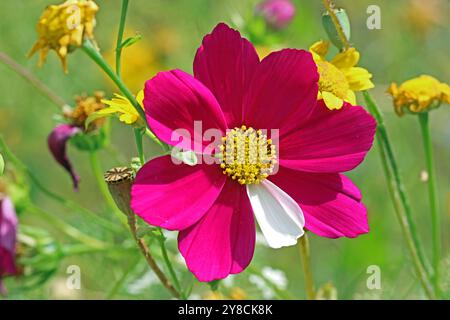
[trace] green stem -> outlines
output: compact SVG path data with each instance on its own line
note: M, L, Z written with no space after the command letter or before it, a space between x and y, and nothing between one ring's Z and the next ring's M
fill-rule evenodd
M142 129L138 128L134 128L134 132L136 144L137 149L141 165L143 165L145 162L145 156L143 150L143 134Z
M334 5L331 0L323 0L323 3L325 8L329 14L332 21L338 33L339 38L344 47L344 51L350 48L350 44L340 23L334 11Z
M127 220L123 213L120 211L110 193L107 185L104 180L103 173L98 156L97 152L93 151L89 153L90 157L90 162L93 173L98 185L101 192L105 200L110 208L124 226L127 226Z
M440 222L436 175L436 170L434 162L432 142L430 133L429 122L429 116L428 112L419 114L419 120L422 136L425 154L428 177L428 188L430 205L432 226L432 237L433 259L434 274L433 279L433 283L436 295L439 295L439 278L440 272L439 272L441 256L441 237Z
M147 128L146 129L144 133L147 136L153 141L156 143L166 152L170 150L170 146L164 143L156 137L156 136L152 131Z
M32 85L46 97L56 106L57 106L60 111L62 107L69 105L65 101L50 89L47 86L28 70L19 64L13 59L4 52L0 52L0 61L2 62L27 81Z
M111 79L115 83L119 89L124 95L132 104L139 114L142 120L146 123L146 117L144 112L142 108L139 104L134 96L119 77L117 76L98 51L89 40L83 43L82 49ZM151 134L147 134L153 141L164 148L165 148L164 143L159 140L152 132ZM148 128L147 131L151 132Z
M310 247L307 232L298 240L298 245L301 258L305 284L306 294L308 300L315 300L316 296L314 286L314 282L312 272L310 254Z
M165 239L164 234L163 234L161 229L159 229L160 233L160 237L158 238L160 246L163 259L170 274L174 285L177 290L180 294L180 298L183 300L187 299L186 298L184 293L182 289L181 291L181 286L175 271L168 256L167 250L165 244Z
M154 271L156 275L164 286L175 298L179 299L183 297L183 294L179 292L169 280L163 272L159 267L152 255L147 245L143 239L138 237L137 232L137 226L136 215L132 211L130 207L127 213L128 220L128 224L130 228L131 233L135 241L146 260L150 268Z
M392 148L384 122L383 117L376 103L368 92L364 90L363 94L369 111L377 121L377 132L376 136L379 147L384 172L388 183L388 187L397 217L401 226L417 275L425 292L430 299L435 297L430 287L429 280L429 272L427 269L429 265L420 243L412 217L411 211L403 183L401 179L398 167Z
M133 106L139 114L145 123L146 121L145 113L137 101L135 97L123 82L120 78L111 68L99 52L90 41L85 41L81 47L84 52L106 73L117 86L127 99L131 102Z
M56 201L66 208L75 212L84 214L91 219L96 223L109 230L116 233L122 230L115 224L101 218L95 213L77 204L77 203L63 197L46 188L34 174L9 148L5 142L2 136L0 136L0 150L2 150L4 154L14 166L28 176L28 177L37 188L43 193L50 198Z
M116 73L119 78L121 77L121 63L122 45L122 41L125 27L125 23L127 14L129 0L122 0L121 15L118 34L116 48Z
M38 216L42 217L46 222L50 223L55 226L61 231L68 236L76 240L93 248L99 249L103 249L109 245L97 239L91 237L85 234L63 221L59 219L54 215L47 212L42 209L31 203L26 207L29 212Z

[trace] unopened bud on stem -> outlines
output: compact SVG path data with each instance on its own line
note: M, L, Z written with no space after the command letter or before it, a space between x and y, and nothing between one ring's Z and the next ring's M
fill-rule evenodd
M108 186L110 192L115 202L120 210L128 216L130 215L134 215L130 207L131 195L131 187L133 183L134 179L134 172L131 168L125 167L116 167L107 171L104 176L106 182Z

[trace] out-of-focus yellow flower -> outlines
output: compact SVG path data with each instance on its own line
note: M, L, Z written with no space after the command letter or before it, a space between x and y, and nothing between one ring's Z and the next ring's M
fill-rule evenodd
M323 99L327 107L332 110L342 108L345 101L355 106L356 102L355 91L360 91L369 89L375 87L371 80L372 76L366 69L360 67L356 67L360 57L359 52L354 48L350 48L343 52L337 54L331 61L327 61L325 57L329 49L329 42L325 41L320 41L313 44L310 49L317 66L320 77L319 82L319 90L318 99Z
M104 92L100 91L96 91L93 96L89 96L85 95L77 96L75 98L76 105L73 109L69 109L64 111L64 116L70 120L71 124L81 128L85 128L90 131L97 129L103 125L104 119L99 118L92 121L86 126L87 120L91 115L106 109L105 108L105 104L101 101L104 97Z
M91 0L68 0L63 3L58 5L51 5L47 7L41 16L37 25L37 31L39 38L29 53L29 58L40 50L40 55L38 65L41 66L45 61L49 50L55 50L62 63L65 72L67 73L67 55L78 47L82 45L84 38L94 40L93 32L96 23L95 16L99 8L95 2Z
M88 125L93 121L104 118L110 116L115 115L119 116L119 120L124 123L128 125L135 123L141 119L139 114L132 104L127 98L123 96L118 94L114 94L115 98L108 100L103 99L101 102L109 106L96 112L91 114L89 118L86 123ZM136 96L136 99L141 107L143 108L143 104L144 94L142 89Z
M203 298L206 300L244 300L248 297L245 291L238 287L233 287L228 294L224 294L217 291L210 291L205 294Z
M399 86L395 82L390 85L388 92L394 99L394 105L396 113L400 116L404 114L405 109L412 113L418 113L425 112L438 107L443 103L450 103L450 87L448 84L439 82L438 80L428 75L422 75L420 76L406 81Z
M435 26L444 25L446 21L446 13L449 9L449 4L447 0L429 0L425 1L421 0L410 0L402 9L404 12L404 23L410 26L413 30L415 35L421 39L425 38L431 29Z
M261 60L265 58L267 56L272 52L271 48L267 46L263 46L259 45L261 46L255 46L256 51L260 59Z
M160 71L166 69L165 61L167 57L173 54L179 46L179 40L176 33L169 29L165 28L156 28L149 33L146 33L144 37L132 45L123 49L122 54L122 79L133 92L143 89L145 81L153 77ZM111 64L115 64L115 47L105 51L104 58ZM132 28L127 29L125 34L130 35L135 35L139 32ZM112 81L108 78L107 82L114 86Z
M243 289L237 287L232 289L229 295L229 298L233 300L244 300L248 297L246 293Z

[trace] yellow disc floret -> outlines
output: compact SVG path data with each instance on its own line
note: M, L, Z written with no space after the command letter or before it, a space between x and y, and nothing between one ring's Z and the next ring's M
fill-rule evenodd
M326 61L318 61L317 66L320 77L319 82L319 90L333 93L337 97L345 100L347 96L349 88L345 75L336 67L332 64Z
M229 131L222 139L222 145L220 146L221 156L221 167L224 173L241 184L258 184L269 176L273 171L274 167L277 162L276 147L262 130L256 130L250 127L243 126L237 127Z

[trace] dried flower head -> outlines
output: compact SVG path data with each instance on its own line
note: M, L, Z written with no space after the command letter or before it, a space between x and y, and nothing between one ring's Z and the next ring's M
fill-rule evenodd
M412 113L418 113L425 112L438 107L443 103L450 103L450 87L448 84L439 82L437 79L427 75L421 75L420 77L414 78L406 81L399 86L395 82L390 85L388 92L393 98L394 105L396 113L400 116L403 115L405 110Z
M104 92L98 91L92 96L83 95L75 97L76 104L74 108L65 112L65 117L70 120L73 125L84 129L86 120L90 115L96 112L105 108L105 104L101 100L105 97ZM100 118L91 122L88 127L86 131L92 131L102 126L105 120Z
M67 74L67 54L81 46L85 38L94 40L93 31L96 23L95 16L99 9L96 3L91 0L68 0L63 3L58 5L51 5L46 8L41 16L37 25L37 30L39 38L29 53L29 58L40 50L40 55L38 65L41 66L45 61L49 50L55 50L63 65L64 70Z

